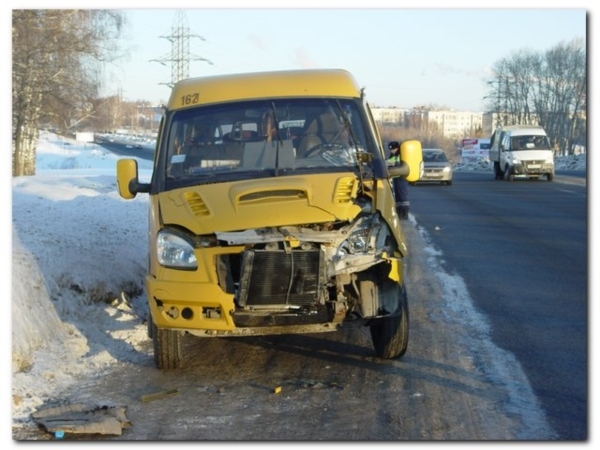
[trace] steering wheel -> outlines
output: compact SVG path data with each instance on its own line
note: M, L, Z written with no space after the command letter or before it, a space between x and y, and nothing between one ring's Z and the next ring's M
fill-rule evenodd
M328 151L337 150L344 150L345 146L339 143L335 143L331 144L320 143L312 147L305 152L303 157L308 158L322 156L324 152Z

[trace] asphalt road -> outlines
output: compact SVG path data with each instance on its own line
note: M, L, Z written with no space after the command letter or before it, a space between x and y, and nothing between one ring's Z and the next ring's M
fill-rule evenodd
M113 153L122 157L136 157L147 160L152 161L154 156L154 149L151 145L145 144L142 145L138 148L135 143L123 141L112 141L102 138L97 138L96 143Z
M513 353L523 368L546 413L549 422L562 439L586 439L588 435L588 319L588 201L586 181L581 172L558 172L554 181L517 179L513 182L495 180L491 172L456 172L453 186L427 185L410 186L411 211L420 227L430 235L432 243L441 253L445 270L460 275L465 281L474 304L490 321L493 341L499 347Z

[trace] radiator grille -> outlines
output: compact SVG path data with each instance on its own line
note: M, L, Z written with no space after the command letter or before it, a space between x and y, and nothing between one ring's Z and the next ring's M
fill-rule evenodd
M320 262L321 254L318 250L305 251L301 250L296 250L289 252L251 250L244 252L242 260L242 272L240 280L240 293L238 303L242 306L265 306L272 305L307 306L315 304L319 297Z

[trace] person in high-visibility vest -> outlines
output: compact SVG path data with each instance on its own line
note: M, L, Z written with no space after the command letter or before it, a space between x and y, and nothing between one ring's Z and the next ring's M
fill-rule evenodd
M410 202L408 196L408 183L405 177L401 176L402 177L397 177L392 180L394 196L395 197L396 207L400 219L407 220L410 206ZM401 162L400 157L400 146L397 141L393 141L388 144L388 149L390 150L389 165L400 165Z

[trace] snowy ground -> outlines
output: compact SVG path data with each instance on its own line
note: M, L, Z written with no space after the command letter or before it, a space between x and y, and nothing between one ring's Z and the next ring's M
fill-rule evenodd
M69 384L73 378L89 372L100 372L132 350L126 346L114 346L115 341L126 342L132 346L146 339L145 329L135 311L135 295L142 292L147 250L144 240L147 212L147 196L141 196L132 201L124 201L117 195L115 177L117 157L95 144L81 144L44 133L38 147L36 176L12 178L12 414L13 420L24 419L48 398ZM141 178L150 179L151 162L139 159ZM134 312L117 300L122 298L123 292L132 297ZM125 321L135 321L136 327L127 326L120 330L118 324Z
M37 175L12 179L12 221L12 229L8 227L8 238L12 234L12 277L4 284L12 283L11 326L4 329L12 329L12 387L11 391L12 421L25 421L35 409L58 392L68 387L73 379L89 373L98 374L120 359L134 359L136 345L147 340L146 329L139 318L146 313L143 304L143 281L147 264L145 235L147 223L147 194L128 201L121 199L116 191L115 172L117 157L95 144L80 144L62 139L52 134L43 134L37 150ZM585 156L557 159L557 168L586 169ZM146 181L150 178L152 163L139 159L140 177ZM456 166L456 170L492 170L487 163Z
M555 157L555 170L585 170L587 166L587 154L581 154L565 157ZM454 171L473 170L486 170L493 171L493 163L483 158L475 161L457 164L454 167Z

